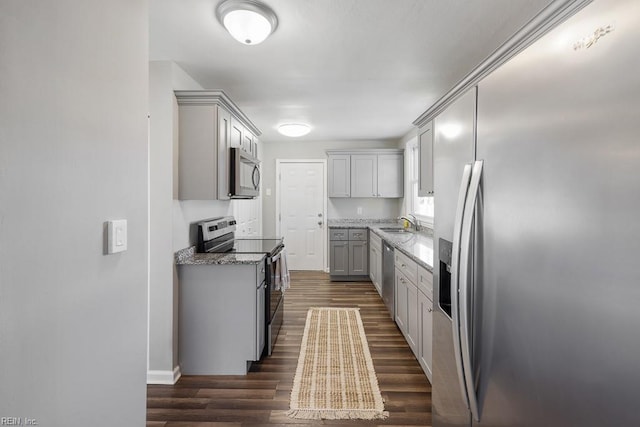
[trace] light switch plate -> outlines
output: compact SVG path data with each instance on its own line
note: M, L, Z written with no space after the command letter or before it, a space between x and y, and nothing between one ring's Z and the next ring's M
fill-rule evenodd
M127 250L127 220L113 220L107 222L107 237L108 235L107 253L110 254L121 252Z

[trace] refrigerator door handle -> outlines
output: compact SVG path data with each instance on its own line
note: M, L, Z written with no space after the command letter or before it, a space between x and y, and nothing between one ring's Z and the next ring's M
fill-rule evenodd
M463 367L460 339L460 323L458 298L459 290L459 282L460 250L462 224L465 204L467 197L472 171L472 165L467 163L464 167L458 197L454 222L451 263L451 284L450 288L451 296L451 305L452 329L454 353L460 388L463 400L468 408L469 408L465 378Z
M471 335L470 326L471 308L469 302L470 287L469 278L471 257L470 252L472 237L472 227L482 174L483 161L479 160L474 163L467 197L465 204L462 225L459 276L460 289L459 296L460 338L460 342L462 353L462 362L469 406L473 417L476 421L480 421L474 375L471 357Z

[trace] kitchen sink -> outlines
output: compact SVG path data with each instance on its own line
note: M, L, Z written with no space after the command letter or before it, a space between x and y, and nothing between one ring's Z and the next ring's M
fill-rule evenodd
M413 234L414 232L407 229L401 228L380 228L380 230L385 232L388 233L400 233Z

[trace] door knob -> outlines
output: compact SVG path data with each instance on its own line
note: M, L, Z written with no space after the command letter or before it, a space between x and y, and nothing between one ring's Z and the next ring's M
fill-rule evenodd
M322 217L324 215L322 213L318 213L318 217Z
M323 224L323 222L322 221L318 221L318 225L321 227Z

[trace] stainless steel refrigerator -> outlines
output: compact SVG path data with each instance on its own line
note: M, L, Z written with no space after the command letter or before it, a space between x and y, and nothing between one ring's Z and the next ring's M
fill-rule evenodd
M434 119L435 260L434 273L433 426L523 426L531 427L640 426L640 0L595 0L488 75Z

